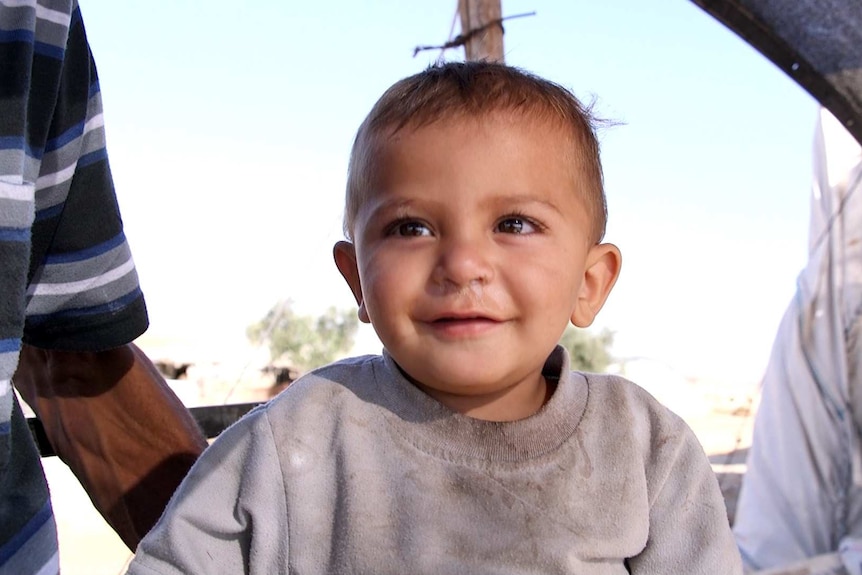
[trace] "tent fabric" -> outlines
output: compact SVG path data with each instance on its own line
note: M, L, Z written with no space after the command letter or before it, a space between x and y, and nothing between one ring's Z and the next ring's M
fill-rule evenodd
M791 77L835 116L857 141L862 142L862 2L856 0L697 0L692 1L746 41Z
M862 540L862 298L862 180L862 148L829 112L821 109L815 141L808 263L797 278L797 291L779 327L764 378L749 457L736 509L734 532L747 568L771 568L842 549L858 554ZM859 573L859 563L849 573Z

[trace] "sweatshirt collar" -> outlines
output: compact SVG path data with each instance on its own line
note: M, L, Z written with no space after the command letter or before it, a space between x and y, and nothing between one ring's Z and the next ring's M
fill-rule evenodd
M566 350L558 345L546 360L542 373L546 378L557 382L556 389L548 402L535 414L527 418L510 422L495 422L476 419L455 412L425 393L406 379L389 353L383 350L383 369L376 379L390 411L394 417L389 418L397 433L401 434L418 448L432 455L446 458L457 457L490 461L515 462L535 458L556 449L573 434L584 413L588 397L588 386L583 374L570 371L570 359Z

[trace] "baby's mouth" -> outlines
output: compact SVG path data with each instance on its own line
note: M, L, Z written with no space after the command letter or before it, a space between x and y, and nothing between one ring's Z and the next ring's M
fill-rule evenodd
M501 322L491 317L484 315L474 315L476 314L464 315L459 314L457 315L446 315L436 318L429 322L429 325L435 332L448 338L452 337L459 338L465 337L470 338L479 336L493 329Z

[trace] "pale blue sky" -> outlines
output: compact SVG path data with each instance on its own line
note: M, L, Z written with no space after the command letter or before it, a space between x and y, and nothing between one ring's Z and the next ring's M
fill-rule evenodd
M456 7L455 0L297 2L286 0L241 3L211 0L79 0L101 76L109 150L124 218L151 312L150 337L186 341L218 353L243 353L244 327L260 318L280 298L292 298L298 311L317 312L330 305L353 307L352 297L332 264L331 245L339 239L342 197L348 152L355 130L379 94L393 82L426 66L439 52L412 53L415 46L446 42ZM624 256L622 277L595 325L616 331L616 355L652 357L671 364L682 373L743 383L756 381L765 366L774 334L806 258L811 151L816 102L771 64L688 0L503 0L503 14L537 13L505 23L506 61L562 83L587 102L596 97L598 112L623 124L601 133L610 216L607 240L619 244ZM361 334L359 351L380 351L369 328ZM445 57L462 60L464 52L453 49Z

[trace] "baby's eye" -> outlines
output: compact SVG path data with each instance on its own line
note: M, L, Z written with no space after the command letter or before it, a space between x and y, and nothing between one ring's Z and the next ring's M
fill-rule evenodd
M513 234L526 234L538 232L538 226L526 218L518 216L510 216L501 220L497 225L497 231L502 233Z
M406 237L412 237L427 236L431 235L431 232L427 225L419 221L413 220L408 220L394 223L389 229L389 235L394 235Z

